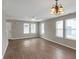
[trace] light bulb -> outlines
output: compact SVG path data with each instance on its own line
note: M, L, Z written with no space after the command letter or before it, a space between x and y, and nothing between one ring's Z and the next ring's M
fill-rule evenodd
M55 8L53 6L51 9L51 12L55 12Z
M63 12L64 10L63 6L60 6L59 8L59 12Z

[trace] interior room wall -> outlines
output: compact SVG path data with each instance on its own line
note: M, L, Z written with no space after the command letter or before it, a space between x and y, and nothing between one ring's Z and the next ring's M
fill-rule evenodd
M38 37L39 36L38 31L38 27L39 29L38 24L37 22L32 22L20 21L8 21L6 22L11 22L11 27L12 25L11 29L12 27L11 32L12 34L10 35L12 35L10 39L15 39L28 38ZM24 34L23 30L25 29L23 27L24 23L35 23L36 25L36 33L34 33Z
M4 13L2 15L2 57L3 57L6 51L8 45L8 41L6 29L6 17Z
M11 36L11 22L6 22L6 32L7 30L8 39L11 38L12 34Z
M56 37L56 21L58 21L58 20L66 20L66 19L76 18L76 13L73 13L68 15L61 16L57 18L54 18L53 19L52 18L48 20L45 21L43 21L39 23L39 28L41 26L41 23L45 23L45 28L44 29L45 29L45 33L44 34L41 34L41 32L40 32L40 37L45 39L72 48L72 49L76 49L76 40L72 40L72 39L66 39L64 38L63 40L62 38L58 38L58 37ZM41 31L41 30L40 31Z

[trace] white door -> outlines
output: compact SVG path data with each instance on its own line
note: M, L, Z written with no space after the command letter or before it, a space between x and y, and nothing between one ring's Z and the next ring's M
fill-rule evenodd
M7 22L6 27L6 28L8 39L11 39L11 22Z

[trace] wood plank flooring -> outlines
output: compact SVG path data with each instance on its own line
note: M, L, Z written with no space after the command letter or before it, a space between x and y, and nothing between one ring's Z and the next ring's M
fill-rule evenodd
M40 38L34 38L32 39L25 39L21 40L23 39L17 40L10 40L9 43L7 50L5 54L4 59L76 59L76 51L72 49L70 49L68 48L55 43L51 42L48 41Z

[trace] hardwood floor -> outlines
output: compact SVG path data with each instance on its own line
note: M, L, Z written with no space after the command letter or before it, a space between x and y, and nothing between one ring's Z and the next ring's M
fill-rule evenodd
M40 38L37 38L33 39L25 39L21 40L23 39L19 40L11 40L9 41L9 45L5 54L4 59L76 59L76 51L72 49L70 49L66 47L59 45L55 43L50 42L46 40Z

